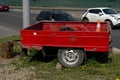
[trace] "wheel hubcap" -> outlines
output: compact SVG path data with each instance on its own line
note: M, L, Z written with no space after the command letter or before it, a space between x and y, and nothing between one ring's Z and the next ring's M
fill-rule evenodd
M79 58L78 52L74 50L65 50L63 54L62 55L63 61L67 64L72 65L78 62Z

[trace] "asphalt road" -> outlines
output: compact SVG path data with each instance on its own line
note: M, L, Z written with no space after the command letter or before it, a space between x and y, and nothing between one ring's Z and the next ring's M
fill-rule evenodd
M0 12L0 25L7 26L5 27L11 26L10 28L13 29L15 29L16 26L17 29L21 29L22 27L22 21L23 17L22 19L22 13L20 12L15 12L11 11L9 12ZM31 25L35 20L36 14L31 14Z
M22 20L23 20L22 16L22 12L17 12L11 11L9 12L0 12L0 38L5 37L12 35L15 35L19 34L20 30L23 28L23 24ZM120 50L120 28L114 28L111 33L112 41L113 48L114 47L119 48ZM76 12L70 11L67 13L69 13L73 16L77 18L80 18L82 16L80 14L83 12ZM34 13L31 13L31 23L30 21L31 24L35 23L35 19L38 13L38 12Z
M117 29L113 29L111 33L112 41L112 43L113 47L118 48L120 49L120 28L115 28Z
M6 37L6 36L19 34L20 29L24 28L23 27L23 23L22 19L23 21L22 14L21 12L15 12L11 11L9 12L0 12L0 37ZM36 14L31 14L31 22L29 23L33 24L35 21Z

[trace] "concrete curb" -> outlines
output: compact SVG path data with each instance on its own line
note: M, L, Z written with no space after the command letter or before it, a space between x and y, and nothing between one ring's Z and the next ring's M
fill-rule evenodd
M116 54L120 54L120 49L113 47L112 50L113 53Z
M63 7L31 7L30 10L32 13L37 13L37 14L42 10L59 10L68 11L72 11L83 12L88 9L86 8L77 8ZM10 11L22 12L22 7L20 6L10 6Z
M73 11L84 11L88 9L89 8L85 8L73 7L29 7L33 10L60 10ZM10 9L22 9L22 6L10 6ZM118 8L113 8L116 10L120 12L120 9Z
M65 7L29 7L33 10L60 10L73 11L84 11L88 9L86 8L77 8ZM10 9L22 9L22 7L20 6L10 6Z

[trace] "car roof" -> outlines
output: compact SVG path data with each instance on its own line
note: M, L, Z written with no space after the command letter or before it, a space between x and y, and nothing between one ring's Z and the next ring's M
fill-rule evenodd
M93 9L112 9L108 7L95 7L93 8L88 8L88 10Z
M58 10L44 10L40 12L45 12L53 14L68 14L66 12Z

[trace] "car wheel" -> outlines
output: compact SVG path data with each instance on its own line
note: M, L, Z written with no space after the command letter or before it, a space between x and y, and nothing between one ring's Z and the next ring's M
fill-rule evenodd
M83 63L85 55L83 50L75 49L59 49L58 54L58 59L61 64L65 67L74 67L79 66Z
M88 18L85 17L85 19L84 17L82 21L87 22L89 22Z

